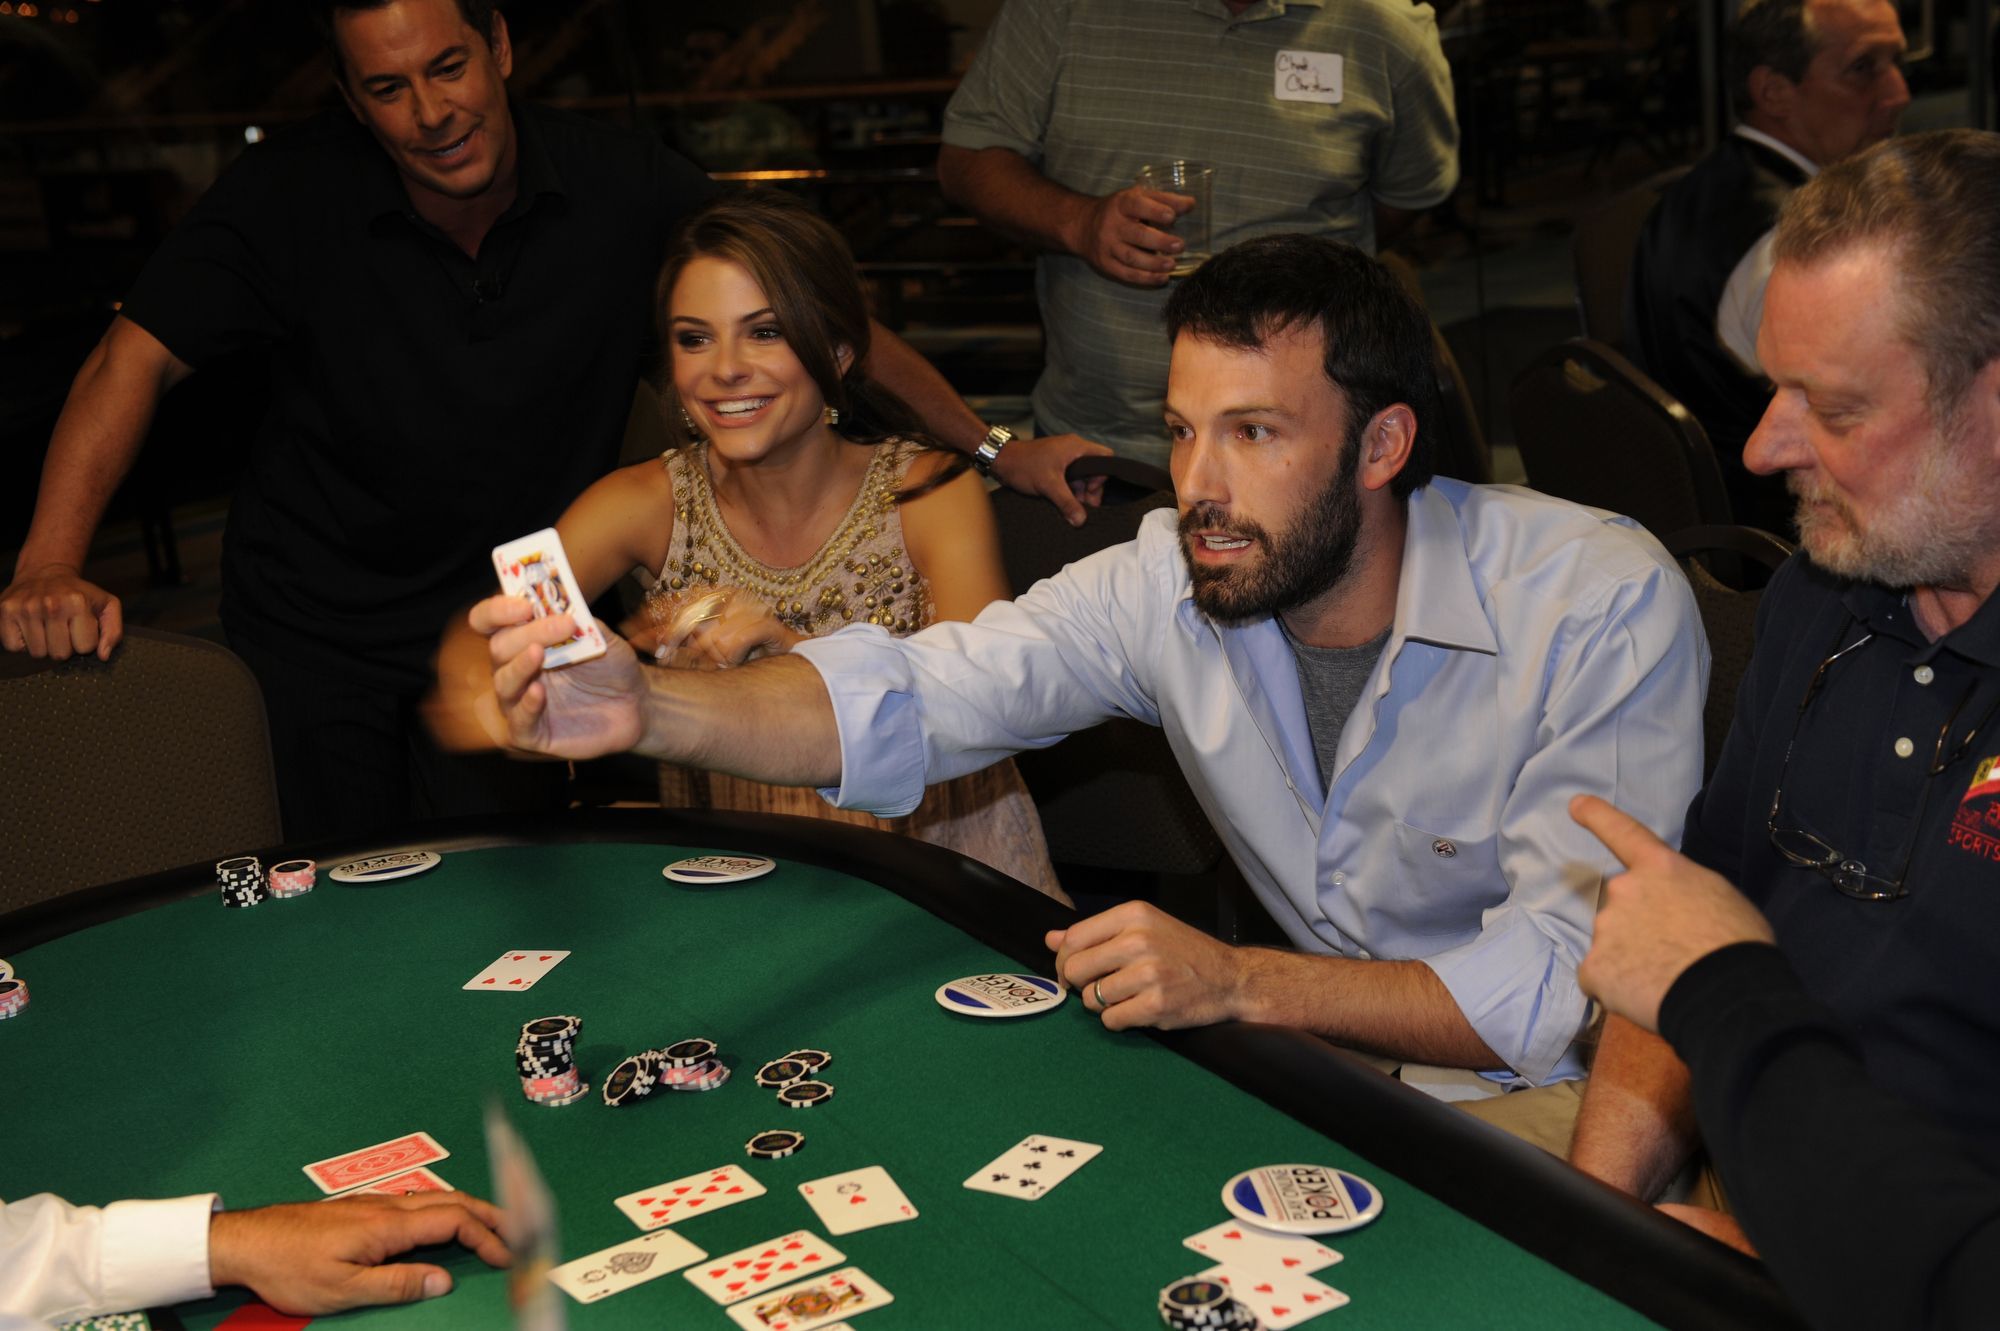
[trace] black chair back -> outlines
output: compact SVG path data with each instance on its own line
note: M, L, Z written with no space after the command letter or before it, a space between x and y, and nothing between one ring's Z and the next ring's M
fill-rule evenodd
M257 851L282 842L275 777L261 692L247 666L223 647L198 639L134 627L105 663L90 657L58 663L0 654L0 765L10 774L0 793L0 914L81 888L209 859Z
M1763 570L1766 577L1791 556L1794 547L1769 532L1742 526L1701 526L1675 533L1664 542L1690 580L1711 650L1711 673L1703 720L1704 744L1704 782L1713 773L1734 716L1738 688L1754 649L1755 623L1762 586L1743 591L1723 584L1704 564L1719 555Z
M1660 196L1690 168L1683 166L1666 170L1629 189L1579 221L1571 245L1579 320L1584 336L1615 347L1626 348L1624 324L1625 298L1632 262L1643 226Z
M1733 523L1716 455L1701 427L1678 401L1613 349L1591 339L1572 339L1540 355L1515 380L1509 391L1510 413L1528 483L1543 492L1632 517L1661 539L1690 527Z

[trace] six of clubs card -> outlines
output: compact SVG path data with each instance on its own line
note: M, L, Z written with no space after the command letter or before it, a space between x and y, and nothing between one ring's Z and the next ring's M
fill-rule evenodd
M1032 1201L1037 1200L1102 1151L1102 1146L1058 1137L1031 1135L964 1181L964 1187Z

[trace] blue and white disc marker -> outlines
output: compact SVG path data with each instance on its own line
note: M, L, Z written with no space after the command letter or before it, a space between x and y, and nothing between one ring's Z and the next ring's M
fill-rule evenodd
M1335 1233L1357 1228L1373 1220L1382 1211L1383 1196L1372 1184L1346 1171L1318 1165L1285 1164L1252 1169L1234 1176L1222 1188L1222 1202L1235 1217L1255 1227L1280 1233L1314 1235Z
M1002 973L963 977L940 986L934 995L938 1004L948 1011L979 1018L1008 1018L1035 1015L1051 1010L1065 1001L1067 991L1052 980L1033 975Z

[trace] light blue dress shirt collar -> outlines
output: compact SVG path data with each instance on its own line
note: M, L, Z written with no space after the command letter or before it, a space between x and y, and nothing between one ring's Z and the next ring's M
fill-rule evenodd
M1500 648L1475 586L1455 510L1434 485L1419 488L1409 498L1403 556L1391 632L1366 691L1342 735L1334 767L1342 770L1366 745L1373 731L1373 701L1387 691L1396 659L1405 641L1415 640L1450 649L1497 654ZM1245 704L1290 778L1302 811L1316 836L1327 799L1306 717L1295 657L1275 617L1236 627L1218 626L1196 607L1190 582L1184 584L1174 612L1184 633L1216 635Z

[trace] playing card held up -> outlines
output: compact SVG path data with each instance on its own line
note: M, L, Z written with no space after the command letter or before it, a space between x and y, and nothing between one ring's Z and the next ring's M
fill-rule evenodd
M543 669L556 669L599 657L607 650L603 632L589 610L555 529L547 528L495 547L491 555L504 594L524 598L530 603L535 619L569 613L577 626L575 635L545 650Z

